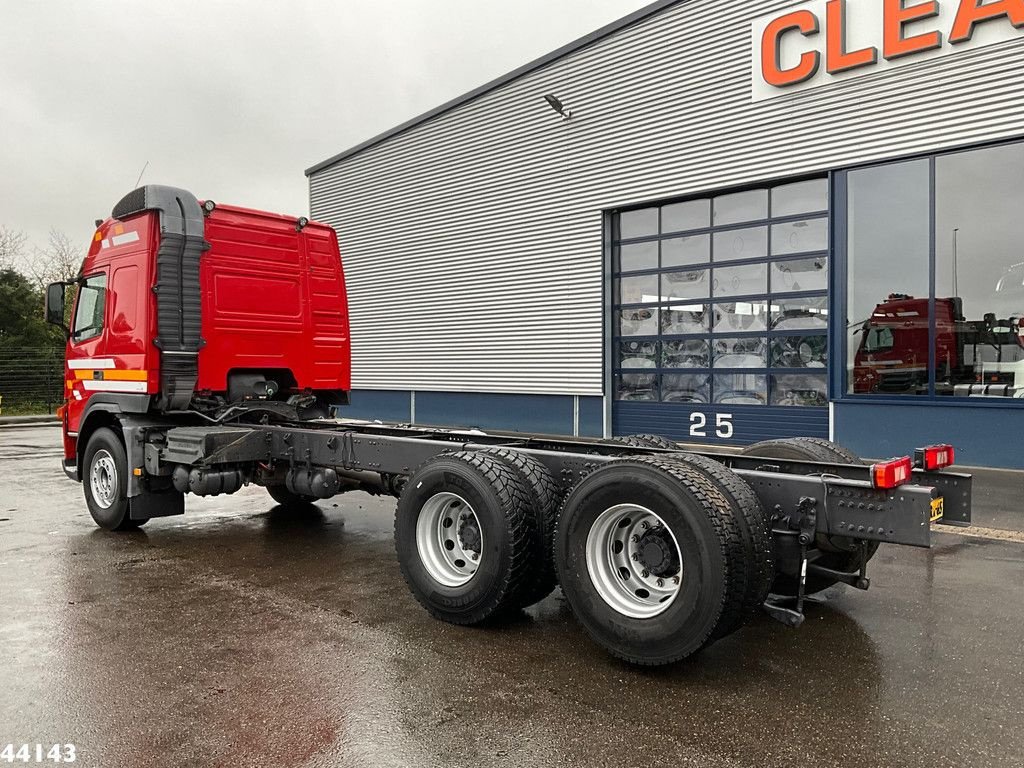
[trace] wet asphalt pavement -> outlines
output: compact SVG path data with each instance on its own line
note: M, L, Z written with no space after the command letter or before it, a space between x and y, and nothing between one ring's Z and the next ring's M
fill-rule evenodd
M93 527L78 486L60 472L59 431L52 427L0 429L0 745L74 743L80 766L664 766L1021 766L1024 762L1024 543L943 533L931 551L885 546L873 562L869 593L841 588L808 609L808 620L799 631L762 619L679 666L645 672L612 660L587 640L558 592L503 628L469 629L435 623L412 599L400 578L391 538L394 502L351 493L296 517L276 507L261 487L224 499L188 499L186 516L152 521L137 534L108 534ZM978 517L997 527L1024 529L1024 479L1011 473L989 473L976 493Z

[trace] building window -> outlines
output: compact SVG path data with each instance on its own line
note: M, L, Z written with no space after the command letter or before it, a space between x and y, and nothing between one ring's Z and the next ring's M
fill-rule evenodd
M1024 398L1024 256L1019 243L1019 212L1024 209L1024 142L851 171L844 175L847 192L846 289L846 390L849 394L908 397Z
M621 401L705 404L709 403L789 406L823 406L827 404L826 368L827 358L829 235L827 179L806 181L626 211L613 216L613 359L615 398Z

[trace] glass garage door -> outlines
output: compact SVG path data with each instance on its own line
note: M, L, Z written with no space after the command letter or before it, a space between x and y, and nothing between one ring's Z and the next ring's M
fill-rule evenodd
M829 227L827 179L817 179L618 212L612 215L613 317L612 321L613 423L614 434L657 433L678 440L743 444L778 436L828 436L827 408Z

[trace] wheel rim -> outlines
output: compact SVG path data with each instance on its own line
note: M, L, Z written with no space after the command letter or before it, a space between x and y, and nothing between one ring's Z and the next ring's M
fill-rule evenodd
M675 535L659 516L647 508L630 504L622 504L610 508L601 513L591 526L586 543L587 566L591 581L601 598L617 612L630 618L645 619L656 617L669 608L681 590L683 575L680 551Z
M435 581L447 587L459 587L470 581L476 573L482 556L484 541L479 519L472 507L465 499L453 493L443 492L433 496L425 502L421 509L416 528L416 544L420 559L428 573Z
M98 506L107 510L118 498L118 476L115 462L111 454L106 449L101 449L94 453L90 475L90 486L93 499Z

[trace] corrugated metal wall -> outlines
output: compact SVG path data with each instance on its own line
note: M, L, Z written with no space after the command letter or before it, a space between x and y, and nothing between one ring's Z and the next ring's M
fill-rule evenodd
M1024 133L1024 41L989 47L756 104L750 99L751 19L791 4L788 0L739 2L687 0L311 176L311 215L338 228L349 283L355 388L599 395L603 388L602 211L613 207L844 166ZM541 99L554 92L575 115L564 123Z

